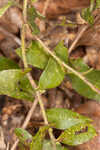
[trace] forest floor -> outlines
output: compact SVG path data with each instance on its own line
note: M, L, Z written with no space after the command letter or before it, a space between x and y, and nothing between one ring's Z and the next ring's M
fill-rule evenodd
M51 2L51 6L48 7L45 12L46 18L44 21L36 20L37 25L40 29L40 33L39 37L44 43L47 46L52 50L60 41L64 41L64 45L69 48L72 43L77 36L81 28L85 22L82 18L80 13L82 8L89 6L89 1L85 0L81 0L81 2L72 0L74 5L69 5L69 0L58 1L56 0ZM4 95L0 95L0 128L1 134L0 141L0 145L2 145L2 150L7 150L7 144L9 148L16 141L16 137L13 130L17 127L21 127L29 110L31 107L31 102L14 99ZM16 36L20 42L21 37L20 36L20 30L22 26L23 22L22 14L22 10L17 7L10 7L7 11L0 19L0 56L4 56L11 59L20 64L21 62L15 51L16 48L20 47L20 45L15 39ZM72 88L71 84L65 78L61 85L57 88L48 90L45 94L42 95L43 101L45 108L54 108L52 107L61 108L66 108L70 109L75 110L80 107L81 104L87 104L82 106L83 112L87 112L87 110L91 110L93 112L98 108L99 112L99 103L90 101L77 93ZM76 59L79 58L83 58L84 62L88 64L92 68L96 68L94 69L100 70L100 35L99 28L95 28L100 25L98 22L92 30L90 26L81 37L81 38L70 53L70 58ZM34 135L37 131L39 127L43 122L41 111L39 105L37 105L34 113L26 129ZM44 0L39 1L35 2L35 7L42 13L45 5ZM33 72L34 79L38 79L40 76L42 71L36 68L32 68ZM0 0L0 8L9 0ZM18 2L22 5L22 0L15 0ZM94 119L96 125L99 119ZM83 150L80 146L78 150ZM94 36L97 37L94 42ZM29 35L27 33L27 41ZM88 116L88 113L84 113L84 114ZM96 12L97 16L100 13ZM66 1L68 5L66 7ZM98 148L94 150L100 150ZM88 100L89 102L91 104L88 104ZM94 114L91 113L90 116ZM95 110L93 108L94 105ZM100 142L99 145L100 148ZM94 32L95 29L95 34ZM85 150L89 149L84 149Z

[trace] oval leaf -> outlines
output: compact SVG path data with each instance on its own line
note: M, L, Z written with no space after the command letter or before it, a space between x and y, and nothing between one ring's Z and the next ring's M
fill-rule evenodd
M45 127L41 127L35 136L34 136L30 145L30 150L42 150L43 142L45 136L47 131L49 128L49 126L43 126Z
M21 143L26 144L24 145L29 145L29 144L32 140L32 135L28 132L25 130L21 128L16 128L15 131L15 133L19 139Z
M54 49L55 52L58 57L66 63L68 63L68 49L64 46L64 42L62 40L61 43L60 41Z
M43 145L43 146L42 150L54 150L53 146L52 145L51 141L47 140L44 140ZM56 150L68 150L68 149L62 146L61 145L58 141L56 144Z
M13 61L5 57L1 56L0 57L0 71L4 70L13 69L19 69L19 66Z
M50 58L46 67L40 78L39 83L39 88L43 90L43 89L47 89L56 87L63 81L65 74L65 73L62 67L52 58Z
M52 59L54 58L49 58L48 64L47 65L44 71L41 76L39 81L39 85L40 89L45 89L54 88L58 86L63 81L65 74L64 68L61 67L56 60ZM62 40L61 43L60 41L56 47L55 47L54 51L55 53L60 59L66 63L68 63L68 49L64 46L64 42Z
M32 41L32 42L27 49L26 54L27 63L35 67L42 69L44 69L47 64L49 56L49 55L45 53L42 46L36 41ZM21 49L17 49L16 52L22 59L22 53Z
M84 116L80 115L77 113L67 109L59 108L51 108L53 109L48 109L46 112L48 120L50 123L54 124L54 127L60 129L65 129L70 128L70 127L80 123L91 122L92 120Z
M87 97L85 98L93 99L99 101L100 101L100 94L99 94L91 89L86 83L77 76L73 74L70 74L68 75L71 80L70 80L72 84L72 87L81 95ZM86 79L92 83L93 83L93 85L99 89L100 89L100 81L99 83L100 78L97 77L100 77L100 71L94 71L93 69L93 71L89 73L86 75L85 74Z
M100 89L100 72L99 70L91 69L85 64L84 63L82 59L77 59L79 60L71 61L71 64L77 71L82 72L86 79L94 85L92 86L94 86L99 89ZM96 100L100 101L100 94L99 94L93 90L82 80L77 76L75 74L71 73L68 75L72 84L73 89L74 89L81 95L86 97L87 98Z
M75 59L70 60L70 64L71 64L73 68L79 72L86 72L90 70L89 66L88 65L84 63L83 59L79 58L77 59L73 60Z
M28 100L33 101L33 92L34 92L31 86L29 81L25 75L27 72L26 73L22 71L19 69L10 69L12 70L8 70L0 71L0 95L7 95L11 97L24 100Z
M95 135L96 137L96 131L92 125L90 124L79 124L74 126L73 126L70 128L66 130L58 137L57 141L60 141L62 143L74 146L76 145L83 144L83 143L88 141L94 137Z

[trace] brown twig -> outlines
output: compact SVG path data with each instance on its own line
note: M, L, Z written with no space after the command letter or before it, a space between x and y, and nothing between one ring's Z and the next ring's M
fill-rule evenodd
M38 100L36 98L32 105L31 109L30 109L24 122L22 126L23 130L24 129L26 128L31 117L35 109L37 104L38 104ZM11 149L11 150L15 150L19 142L18 138L13 145Z
M12 38L20 47L21 45L21 40L16 36L6 30L2 27L0 27L0 32L1 32L6 36Z
M28 25L24 24L23 27L21 36L22 42L22 54L24 66L26 68L28 68L27 59L26 61L25 47L25 27ZM48 125L48 122L45 110L44 105L42 101L41 93L38 91L36 91L36 100L37 98L40 105L41 110L45 124L46 125ZM36 89L37 87L37 86L34 81L30 73L27 73L27 76L31 84L33 89ZM50 128L49 133L51 139L52 145L53 143L54 150L56 150L56 146L54 137L51 129Z
M21 34L21 38L22 54L24 66L24 68L28 68L27 59L26 61L25 46L25 34L26 24L25 25L24 23ZM39 91L36 91L36 95L35 99L36 98L35 102L39 102L41 110L43 115L43 120L44 118L45 125L48 125L48 122L44 106L42 101L41 94ZM35 108L34 106L34 109L31 108L32 111L29 113L28 112L27 118L26 118L22 127L22 128L26 128L27 125L30 119ZM27 10L26 12L27 8L27 0L24 0L24 5L23 12L24 22L26 23L27 20L26 21L27 17ZM54 150L56 150L55 138L54 137L52 131L52 129L49 129L49 133L53 146ZM37 87L30 73L27 73L27 76L30 82L33 89L37 88ZM17 140L13 146L11 150L15 150L16 146L17 147L19 140Z
M87 27L92 27L88 24L86 24L82 26L79 31L76 35L75 39L71 45L68 52L69 52L69 56L70 54L73 50L77 44L79 40L87 29L89 28ZM93 12L93 15L95 19L94 20L94 26L98 21L99 19L100 21L100 15L97 15L95 18L96 13L95 15L95 12ZM93 7L92 4L91 6ZM91 9L92 9L92 8L91 7Z
M43 15L45 16L46 15L46 11L49 5L50 1L51 0L46 0L46 2L45 2L42 14Z
M100 94L100 90L98 89L90 82L80 73L75 70L64 62L51 51L50 52L49 48L45 45L44 44L37 36L34 36L33 39L35 38L44 48L44 51L52 56L56 61L67 69L72 73L73 73L86 83L92 90L99 94Z
M69 55L70 55L70 54L75 47L77 43L82 36L83 34L89 26L90 25L83 25L82 27L77 34L74 41L73 42L70 47L68 51Z

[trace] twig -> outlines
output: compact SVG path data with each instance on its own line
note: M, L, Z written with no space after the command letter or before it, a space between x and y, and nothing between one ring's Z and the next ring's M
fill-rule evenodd
M5 28L0 27L0 32L1 32L6 36L12 38L20 47L21 45L21 40L16 36L4 29Z
M28 66L25 53L25 26L24 24L22 31L21 37L22 41L22 52L24 67L27 68L28 68ZM37 98L40 105L40 106L42 113L44 121L47 126L48 122L44 106L42 100L41 95L39 91L37 91L36 94L36 98ZM25 23L26 23L27 17L27 5L28 1L26 0L24 0L23 16L24 18ZM27 76L34 90L36 87L37 87L30 73L28 73ZM54 138L52 131L53 130L49 130L49 134L51 139L51 141L53 145L54 150L56 150L56 146ZM44 14L48 6L49 0L47 0L47 3L46 4Z
M70 55L70 54L75 47L77 43L82 36L84 32L85 32L89 25L83 25L79 32L77 34L74 41L73 42L70 47L68 51L69 55Z
M46 11L49 5L50 1L51 0L46 0L46 2L45 2L42 14L44 17L46 15Z
M9 145L10 145L8 141L6 150L9 150Z
M25 30L26 24L24 24L22 30L21 36L22 46L22 54L24 66L26 68L28 68L28 66L25 53ZM45 109L42 101L41 94L38 90L36 93L36 100L38 100L38 101L40 105L40 106L43 116L44 121L46 125L48 125L48 121L46 115ZM30 73L27 73L27 76L31 84L33 89L35 89L37 87ZM24 0L24 5L23 14L25 23L26 23L27 15L26 11L27 7L27 0ZM52 132L51 128L49 131L49 134L54 148L54 150L56 150L56 146ZM27 118L24 123L22 127L25 128L26 127L28 123L30 118L31 118L32 113L31 113L29 114L28 114ZM19 141L17 140L11 150L14 150L18 144Z
M24 0L23 7L23 13L24 21L26 24L27 18L27 8L28 0Z
M38 99L35 99L30 110L29 111L26 118L25 119L24 124L23 122L22 128L25 129L26 128L31 117L35 109L37 104L38 104ZM19 142L18 138L13 145L11 149L11 150L15 150Z
M68 53L69 51L69 56L70 54L75 47L77 43L82 36L83 34L87 29L90 25L88 24L84 25L83 25L77 34L74 41L73 42L70 47ZM100 20L100 15L96 15L98 16L96 17L94 22L96 22L93 24L96 24L97 21ZM91 3L90 8L91 6L91 10L92 12L94 0L92 0Z
M25 53L25 29L26 25L24 23L21 36L22 42L22 54L24 66L26 68L28 68L28 66ZM48 122L45 110L42 100L41 95L42 94L38 91L36 91L36 100L37 98L40 105L41 110L45 124L46 125L48 125ZM33 89L36 89L37 87L30 73L28 73L27 76L31 84ZM49 130L49 134L54 148L54 150L56 150L56 146L53 134L52 135L52 130Z
M59 60L59 56L58 58L52 51L50 51L48 47L44 45L44 43L36 36L34 36L37 41L44 47L44 51L49 54L60 64L73 73L86 83L92 90L99 94L100 94L100 90L98 89L92 84L80 73L75 70L69 66L64 62L60 59ZM34 39L34 38L33 37L33 39Z
M11 150L15 150L19 142L19 140L17 139L11 148Z

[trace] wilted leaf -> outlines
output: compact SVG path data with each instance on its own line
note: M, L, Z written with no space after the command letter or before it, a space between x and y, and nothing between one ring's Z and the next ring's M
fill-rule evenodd
M9 7L11 7L13 3L12 2L11 0L7 2L9 3L7 4L2 8L0 8L0 17L2 17Z
M66 130L58 137L57 141L61 141L59 142L66 144L71 145L75 146L73 145L78 145L88 141L94 137L95 135L96 137L96 131L92 125L90 124L80 124L73 126L70 128Z
M77 113L67 109L59 108L51 108L53 109L48 109L46 112L48 120L50 123L54 124L54 127L60 129L66 129L71 127L75 125L80 123L91 122L91 119L88 118L84 116L80 115Z
M44 68L47 64L49 55L44 52L43 47L39 44L40 43L36 41L32 41L32 42L27 49L26 52L27 63L35 67L37 67L41 69L45 69ZM21 49L17 49L16 52L21 58L22 58L21 52L22 53Z
M13 61L5 57L1 56L0 57L0 71L4 70L13 69L19 69L19 66Z
M12 70L8 70L0 71L0 95L7 95L11 97L24 100L28 100L33 101L33 94L34 92L25 74L25 72L24 72L19 69L10 69Z
M29 145L29 144L32 140L32 135L27 131L21 128L16 128L15 131L15 133L19 139L21 143L26 144L24 145Z
M50 126L43 126L45 127L41 127L35 136L33 137L32 142L30 145L30 150L42 150L43 142L44 138L49 127Z
M43 146L42 150L53 150L53 147L51 141L47 140L44 140L43 145ZM62 146L61 145L58 141L56 144L56 150L68 150L68 149Z
M47 89L56 87L63 81L65 74L64 68L59 64L58 63L58 62L51 57L51 59L50 57L47 65L44 71L41 76L39 81L39 85L40 89ZM67 49L64 45L63 42L60 42L56 47L54 50L55 50L55 54L66 63L68 63L68 53Z

